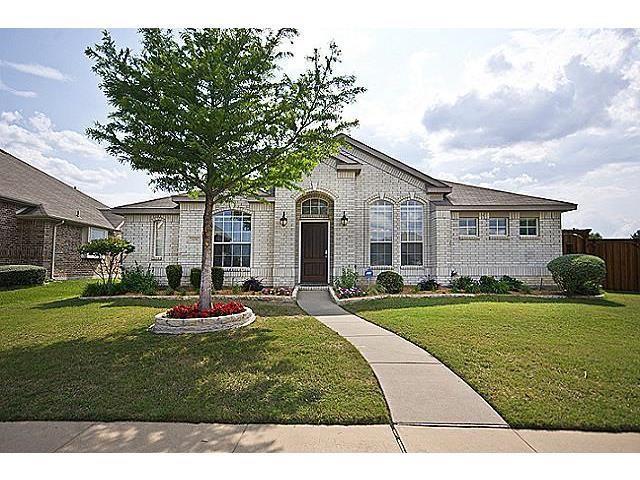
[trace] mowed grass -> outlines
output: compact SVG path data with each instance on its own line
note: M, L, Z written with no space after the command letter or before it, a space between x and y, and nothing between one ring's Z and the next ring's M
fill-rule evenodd
M106 301L90 301L77 298L85 282L69 281L9 291L0 291L0 420L142 420L151 421L346 424L379 423L388 422L388 414L381 391L369 366L349 343L292 304L246 302L259 316L251 326L231 331L207 334L172 336L156 335L146 331L155 314L179 302L162 300L117 299Z
M506 296L438 299L385 299L347 303L347 308L377 324L395 332L429 351L463 378L491 404L514 427L619 431L640 431L640 295L611 293L600 299L526 299Z

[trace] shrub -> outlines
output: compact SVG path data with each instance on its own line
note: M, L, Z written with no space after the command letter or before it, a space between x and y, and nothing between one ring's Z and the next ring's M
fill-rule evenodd
M246 292L258 292L262 291L264 287L262 281L254 277L250 277L250 278L244 281L242 285L242 290Z
M221 267L212 267L212 286L213 290L221 290L223 286L224 276L224 269ZM193 267L190 272L190 283L194 289L199 289L201 280L201 268Z
M337 297L341 299L343 298L347 298L360 297L365 295L364 291L357 287L347 288L340 287L336 287L335 292Z
M214 290L221 290L223 286L224 278L224 269L221 267L212 267L212 286Z
M168 283L169 287L173 290L176 290L180 286L182 277L182 265L167 265L165 269Z
M402 276L395 272L391 271L384 271L377 276L376 283L384 288L387 293L400 293L404 286L404 284Z
M190 274L190 283L193 288L197 290L200 288L201 274L201 269L195 267L191 269Z
M478 293L479 291L479 283L468 276L460 276L452 279L450 287L453 292Z
M377 295L381 295L386 293L386 291L383 286L376 284L372 284L374 285L369 286L366 291L366 295L371 296Z
M215 317L235 314L243 312L246 308L240 303L232 301L227 303L221 302L215 303L208 309L200 310L197 303L192 305L178 305L167 311L167 317L172 318L186 319L187 318L200 318Z
M0 266L0 287L4 287L24 285L35 285L44 283L46 276L46 269L40 266L28 265L7 265L5 266Z
M503 294L509 293L509 287L508 283L496 279L492 276L481 276L478 283L480 292L484 293L488 293Z
M344 267L346 268L342 268L341 274L338 278L334 280L334 286L337 287L347 288L347 289L355 287L358 275L354 268L348 267Z
M418 282L416 286L419 291L434 291L438 289L439 285L436 281L437 280L427 278L423 278Z
M82 297L87 297L110 296L117 295L123 293L123 290L120 282L105 283L101 282L96 282L94 283L90 283L85 286L82 293Z
M108 237L101 239L96 239L80 246L78 251L89 258L96 258L99 264L97 270L98 275L102 278L103 283L112 283L115 279L119 269L127 255L135 250L134 246L124 239L116 237Z
M600 288L605 277L606 273L606 266L604 260L595 256L583 254L567 254L559 257L548 263L547 267L552 274L554 280L563 291L570 295L578 294L593 295L600 293Z
M144 269L139 265L136 264L135 268L127 269L123 272L120 284L120 287L123 292L140 293L147 295L153 295L157 290L159 286L157 281L150 268Z
M511 277L507 275L501 276L501 281L506 283L508 286L510 291L528 293L531 291L530 287L518 279Z

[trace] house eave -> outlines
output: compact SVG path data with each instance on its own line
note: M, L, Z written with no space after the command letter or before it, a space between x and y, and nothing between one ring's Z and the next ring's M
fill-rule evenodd
M461 205L439 204L436 203L434 206L436 210L458 211L504 211L508 210L523 211L559 211L564 212L576 210L578 205L574 204L556 205L533 204L521 205L516 204L506 205Z

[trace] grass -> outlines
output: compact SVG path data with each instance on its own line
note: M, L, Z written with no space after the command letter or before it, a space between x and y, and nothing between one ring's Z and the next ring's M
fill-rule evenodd
M502 296L469 298L406 298L367 300L347 304L346 308L375 323L395 332L432 353L462 377L491 404L513 427L618 431L640 431L640 295L611 293L600 299L529 299Z
M388 414L381 391L369 366L349 343L292 304L245 301L259 316L251 326L231 331L207 334L175 336L154 335L146 330L156 313L180 302L160 299L115 299L103 301L82 300L78 298L85 281L70 281L0 292L0 420L138 420L153 421L345 424L388 423Z

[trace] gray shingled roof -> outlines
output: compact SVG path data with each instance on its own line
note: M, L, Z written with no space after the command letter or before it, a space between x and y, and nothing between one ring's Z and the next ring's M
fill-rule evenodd
M89 196L17 158L4 150L0 149L0 196L23 204L27 207L18 215L22 217L42 218L43 217L69 221L113 230L121 224L124 218L109 211L109 207Z
M572 203L544 198L519 194L493 189L446 181L446 183L452 187L452 191L445 198L445 200L437 203L441 205L476 207L529 207L533 208L540 207L546 207L571 210L575 209L576 205Z
M164 197L158 198L114 207L114 209L131 209L131 210L139 208L142 209L170 209L175 208L179 205L172 200L172 196L168 196Z

